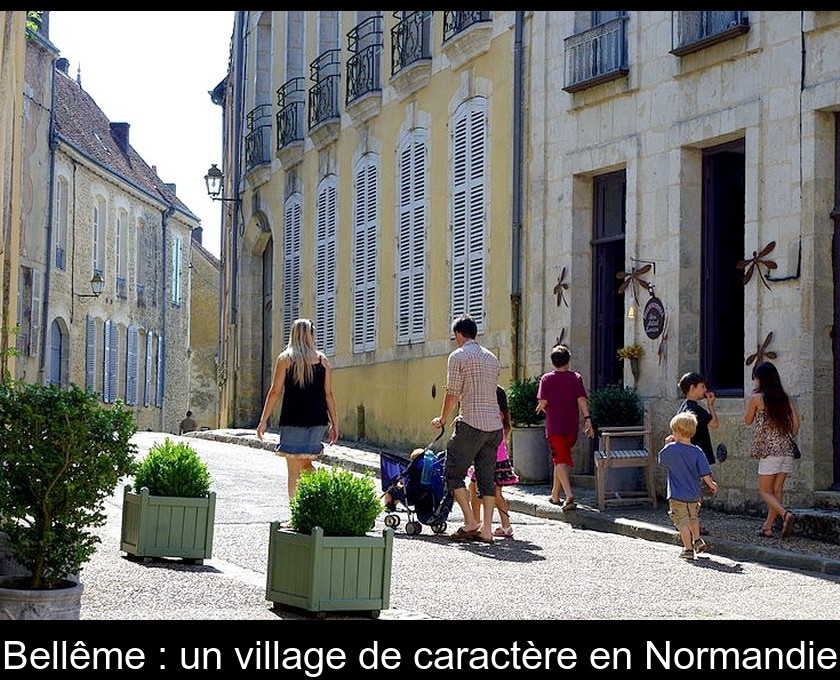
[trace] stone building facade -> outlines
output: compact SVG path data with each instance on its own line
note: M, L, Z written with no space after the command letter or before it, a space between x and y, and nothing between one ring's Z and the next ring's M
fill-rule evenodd
M840 311L840 162L838 117L840 109L840 13L836 11L639 11L237 12L230 71L213 96L225 109L225 195L239 199L227 212L222 249L222 421L255 424L274 354L282 348L291 318L312 316L320 343L333 358L342 431L348 436L406 449L429 438L429 419L438 412L452 315L465 310L482 317L480 341L500 356L504 382L546 371L552 344L567 342L589 390L615 383L635 385L650 410L659 442L680 400L676 379L689 369L703 372L717 395L721 425L712 438L728 455L714 470L722 488L719 501L734 508L757 504L756 463L746 455L752 431L741 424L753 366L763 358L774 360L803 420L799 444L806 454L787 486L793 504L813 504L840 486L840 340L833 337L834 318ZM638 382L616 354L622 346L638 342L644 349ZM591 448L581 437L575 452L578 471L591 467Z
M68 70L69 63L49 40L47 23L27 45L26 69L25 150L26 163L23 175L23 236L20 248L20 280L17 378L30 382L82 385L98 393L105 404L121 399L134 411L139 429L175 432L188 404L190 323L190 232L199 225L196 216L177 198L174 185L165 184L129 143L129 124L111 122ZM94 278L103 280L102 294L95 294Z

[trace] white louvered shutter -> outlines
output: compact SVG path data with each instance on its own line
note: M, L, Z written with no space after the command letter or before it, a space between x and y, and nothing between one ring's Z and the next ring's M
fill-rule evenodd
M42 311L41 305L42 293L42 283L43 279L41 270L32 268L31 304L30 325L29 350L29 355L32 356L38 355L40 351L40 338Z
M132 323L127 330L126 354L125 391L125 402L129 405L133 405L137 403L137 348L138 332L136 327Z
M316 342L327 356L333 356L336 350L335 305L336 230L337 226L336 185L334 177L323 183L319 190L317 202L316 251L315 261L316 279L315 283L316 325Z
M86 324L86 345L85 368L85 385L88 390L95 390L95 348L96 344L95 340L95 321L92 317L88 315L85 320Z
M398 155L398 189L397 306L395 317L397 321L397 344L423 341L425 337L425 320L426 298L425 281L426 269L427 169L427 151L425 131L416 130L407 136L401 145Z
M465 312L471 314L478 326L479 332L483 330L485 310L484 296L486 251L485 244L486 200L486 132L485 99L475 98L459 109L455 116L452 149L453 154L452 171L452 270L451 313L453 318Z
M151 397L152 362L153 360L153 333L148 331L146 338L145 370L145 374L143 404L146 408L150 405Z
M103 377L102 400L106 403L112 403L113 399L111 391L111 351L112 347L111 342L111 329L112 321L109 319L104 322L104 341L103 364Z
M300 195L296 194L287 200L284 212L283 261L283 317L282 339L284 344L288 340L293 322L300 316L301 257L301 234L302 204Z
M376 346L376 323L377 291L376 286L378 237L377 211L378 199L378 168L372 156L362 160L358 166L354 180L354 231L353 256L353 352L361 352L374 350Z
M119 353L118 349L119 343L119 327L117 323L112 322L110 328L110 344L111 348L110 355L110 383L109 390L111 403L117 399L118 386L118 375Z

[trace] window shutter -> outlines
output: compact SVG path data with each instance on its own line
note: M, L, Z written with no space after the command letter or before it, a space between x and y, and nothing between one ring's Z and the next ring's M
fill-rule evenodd
M156 375L156 406L161 407L163 403L163 387L164 383L163 376L163 363L164 351L163 336L158 335L158 349Z
M181 296L181 258L182 244L181 239L176 237L172 243L172 271L171 298L172 304L179 305Z
M316 251L315 301L316 305L316 328L322 349L327 356L335 355L336 344L335 339L335 278L336 254L336 179L332 177L323 183L319 190L317 202Z
M125 400L127 405L134 405L137 401L137 344L138 334L136 326L132 324L127 328L126 357L126 364L125 383L126 389Z
M89 314L86 318L86 352L85 375L85 385L88 390L95 390L95 385L94 381L95 373L95 321Z
M293 322L300 316L301 236L301 200L300 195L295 195L287 201L284 214L284 230L283 253L284 262L283 277L283 333L282 337L284 344L289 337Z
M103 381L102 398L105 403L112 403L113 400L111 392L111 328L112 321L109 319L104 322L104 342L103 365Z
M118 367L118 354L119 328L117 323L111 321L110 328L110 357L109 361L110 367L110 383L109 390L110 400L112 403L117 399Z
M42 291L42 283L43 279L41 271L33 268L31 271L32 275L30 324L29 355L34 356L39 354L40 342L41 319L42 313L41 305Z
M146 407L150 406L152 369L153 347L153 332L148 332L146 339L145 372L145 378L143 404Z
M399 152L398 200L397 309L397 343L423 342L425 335L426 214L426 131L414 131L404 140Z
M372 351L376 345L376 278L377 234L378 170L374 159L370 156L360 162L356 172L355 181L354 237L353 252L353 348L355 352Z
M50 342L49 377L49 384L61 386L61 364L62 334L58 323L55 319L51 325L49 333Z
M456 112L453 133L452 196L452 318L464 312L472 315L478 325L479 331L483 330L485 310L484 295L484 284L486 197L486 131L485 100L476 97Z

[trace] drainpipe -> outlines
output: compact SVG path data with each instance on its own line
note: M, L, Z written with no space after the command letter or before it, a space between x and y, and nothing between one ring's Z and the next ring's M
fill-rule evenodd
M166 265L168 252L167 247L168 220L175 213L175 204L170 204L162 213L162 304L161 325L162 350L159 361L160 367L158 378L160 385L161 396L160 415L160 423L159 428L161 432L165 432L165 426L166 380L166 353L168 348L167 337L167 308L169 303L166 292L167 270Z
M521 291L522 205L522 150L523 68L522 45L524 11L515 11L515 26L513 82L513 91L514 97L513 110L512 191L511 275L511 378L516 379L521 378L520 354L521 335L522 301Z
M51 90L49 120L49 174L48 201L46 225L46 257L42 295L40 351L38 369L38 382L46 385L45 370L49 314L50 284L53 256L52 249L53 237L55 161L57 142L55 127L55 99L56 57L51 62Z

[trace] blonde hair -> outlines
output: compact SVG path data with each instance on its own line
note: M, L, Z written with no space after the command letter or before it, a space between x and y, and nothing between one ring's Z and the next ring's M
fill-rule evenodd
M312 353L317 353L314 340L314 329L311 319L299 318L294 321L290 332L288 344L280 356L289 359L291 367L293 380L302 387L311 382L313 378L313 365L309 360Z
M691 438L695 434L697 426L697 419L695 414L686 411L678 413L670 420L670 427L673 432L687 438Z

